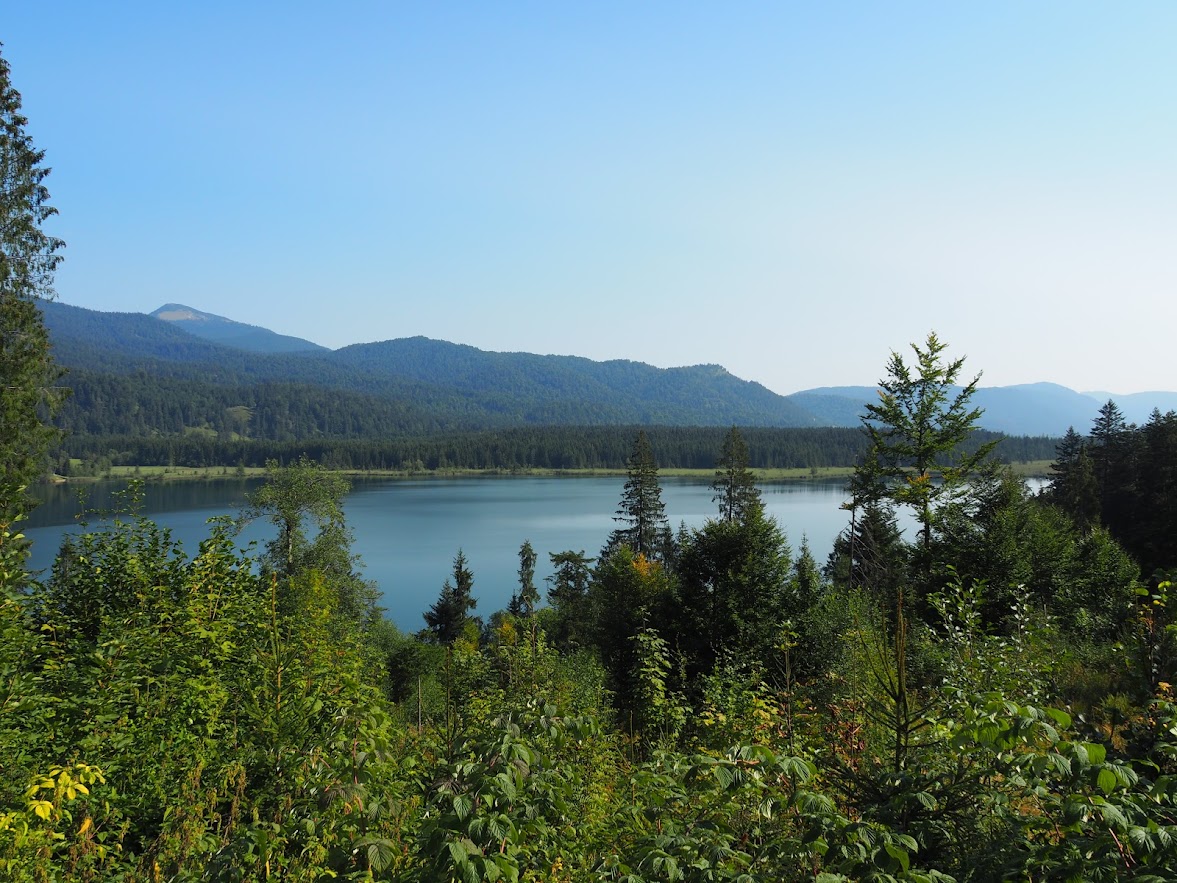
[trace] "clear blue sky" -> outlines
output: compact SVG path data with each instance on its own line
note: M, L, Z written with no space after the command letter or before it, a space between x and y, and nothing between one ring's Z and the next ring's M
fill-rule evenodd
M36 141L52 167L53 231L69 243L57 286L61 301L96 309L146 312L175 301L332 346L418 335L504 350L634 359L662 366L716 363L778 391L877 381L889 354L935 330L988 386L1044 380L1120 393L1177 387L1177 2L642 3L94 2L7 5L0 19L0 37Z

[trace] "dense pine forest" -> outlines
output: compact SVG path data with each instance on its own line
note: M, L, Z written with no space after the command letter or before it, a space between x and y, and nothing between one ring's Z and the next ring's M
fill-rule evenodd
M1073 431L1059 445L1050 488L1035 496L999 462L1007 441L980 433L972 383L935 334L891 357L858 434L803 437L813 455L854 461L846 528L831 551L795 548L765 511L750 466L780 457L771 433L628 428L615 530L595 549L555 553L551 582L536 585L536 553L525 540L519 548L518 588L507 610L476 611L470 568L460 552L417 634L402 634L382 617L340 506L348 487L324 452L304 444L266 451L268 478L241 517L272 521L277 536L253 559L235 548L228 518L188 558L157 525L136 516L136 487L128 488L122 519L65 543L49 575L33 578L19 526L32 505L26 486L53 465L58 376L37 302L49 295L62 244L41 229L51 216L42 153L32 146L6 64L0 57L0 236L0 460L0 879L19 881L500 881L824 881L1172 880L1177 862L1177 635L1166 568L1176 566L1177 414L1157 414L1143 427L1128 425L1110 402L1086 436ZM715 517L699 529L674 532L661 500L658 466L681 456L714 468ZM601 459L617 457L617 432L572 430ZM503 436L517 450L570 443L540 431ZM388 454L415 464L430 449L405 446ZM905 535L896 526L902 510L919 528Z
M192 433L169 436L97 436L73 435L63 438L50 461L60 476L103 474L111 465L208 467L225 466L261 467L271 460L290 464L305 455L333 469L418 472L427 470L624 469L637 426L554 426L471 432L437 432L424 435L397 435L381 438L301 438L287 441L225 440L209 434ZM786 469L853 466L867 450L868 442L859 429L829 427L817 429L749 428L742 430L749 441L751 467ZM686 427L650 426L645 430L658 449L660 465L666 468L714 469L725 430L718 427ZM1052 460L1058 439L1031 437L1008 437L979 429L965 444L973 448L1001 438L996 456L1009 463Z

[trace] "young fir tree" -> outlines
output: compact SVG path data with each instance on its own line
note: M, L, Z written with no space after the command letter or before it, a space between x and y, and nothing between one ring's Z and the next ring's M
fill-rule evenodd
M606 554L626 544L634 553L650 558L662 558L670 543L670 533L661 496L657 467L651 446L644 431L639 431L627 464L627 478L615 520L625 525L612 533L606 545Z
M438 599L424 615L425 621L435 643L446 645L452 644L462 633L469 618L469 611L476 607L476 600L472 597L473 573L469 568L463 551L459 549L453 562L452 581L447 578Z
M909 367L900 354L892 351L887 377L879 382L879 404L868 404L862 422L870 440L870 453L860 470L872 471L868 481L859 476L859 484L880 486L882 498L912 509L920 526L920 546L923 553L929 550L937 505L956 498L966 489L969 477L987 457L996 442L986 444L969 454L961 447L976 428L982 411L969 405L979 383L979 374L958 391L956 385L965 359L946 362L942 356L946 346L931 332L922 348L912 343L917 363Z
M587 602L588 589L593 575L593 559L586 556L584 551L567 550L559 553L548 553L553 573L545 579L549 585L547 596L551 611L551 625L548 633L561 649L585 644L588 617Z
M0 56L0 391L0 522L6 523L30 504L22 488L44 468L47 448L57 434L41 421L45 406L54 407L60 397L52 385L60 375L51 358L49 342L37 299L51 297L53 278L64 242L45 233L41 227L54 213L44 181L50 170L43 165L44 152L36 149L25 129L28 121L21 112L21 96L11 83L9 64Z

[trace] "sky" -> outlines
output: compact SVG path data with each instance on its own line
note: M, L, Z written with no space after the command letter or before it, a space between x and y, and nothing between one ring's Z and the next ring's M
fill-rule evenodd
M891 355L935 332L984 386L1040 382L1121 393L1177 388L1177 51L1177 4L1169 2L595 3L232 2L8 4L0 18L0 39L36 145L45 151L55 217L47 228L69 245L55 285L61 302L98 310L148 312L172 301L333 347L419 335L498 350L630 359L665 367L713 362L782 394L820 386L875 383Z

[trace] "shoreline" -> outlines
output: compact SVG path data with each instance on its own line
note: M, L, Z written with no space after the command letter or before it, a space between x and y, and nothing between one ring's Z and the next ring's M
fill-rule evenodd
M47 484L91 484L110 481L128 481L138 479L148 483L263 478L267 472L264 467L215 466L205 467L115 466L102 476L66 476L54 475L43 480ZM497 469L449 469L416 471L394 470L328 470L349 478L379 478L394 479L540 477L563 478L590 477L624 477L628 472L623 468L548 469L544 468ZM854 467L835 467L759 468L750 469L757 482L822 481L847 478L854 473ZM1049 478L1051 461L1032 461L1008 464L1015 475L1024 478ZM658 470L659 477L676 478L713 479L716 473L714 469L666 468Z

